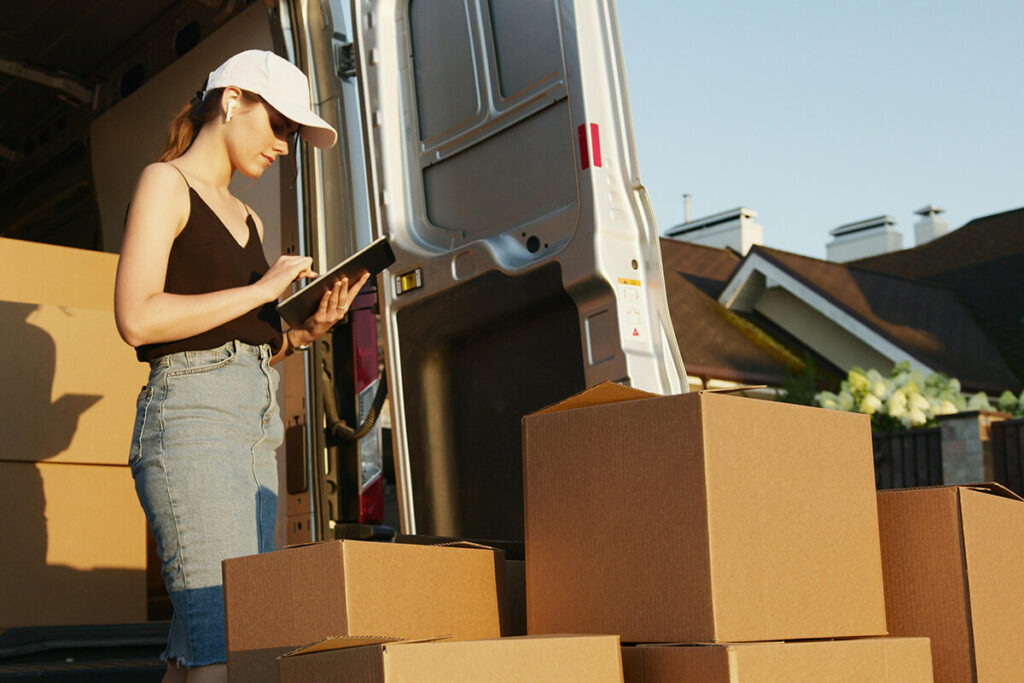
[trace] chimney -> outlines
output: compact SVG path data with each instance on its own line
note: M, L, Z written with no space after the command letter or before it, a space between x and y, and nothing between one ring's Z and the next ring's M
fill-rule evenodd
M946 212L945 210L934 205L930 204L914 212L923 217L914 224L915 232L915 245L919 246L935 239L949 232L949 224L944 220L938 218L938 214Z
M763 227L753 221L759 215L754 211L743 207L676 225L666 231L666 236L680 240L720 248L730 248L745 255L753 245L763 244Z
M826 245L827 259L836 262L847 262L884 253L902 250L903 234L893 228L897 222L892 216L884 215L873 218L840 226L829 232L835 238Z

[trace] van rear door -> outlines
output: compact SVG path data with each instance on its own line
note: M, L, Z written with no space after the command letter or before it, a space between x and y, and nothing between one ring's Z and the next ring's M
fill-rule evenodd
M389 235L397 259L380 291L401 525L403 532L477 538L523 539L520 418L526 414L607 379L663 394L686 391L685 376L666 302L657 227L638 169L614 4L613 0L352 0L371 217L376 233Z

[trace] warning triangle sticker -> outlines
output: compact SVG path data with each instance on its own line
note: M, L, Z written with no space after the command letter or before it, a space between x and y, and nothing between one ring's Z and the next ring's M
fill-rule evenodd
M634 328L632 335L632 336L636 337L640 335L639 334L637 328Z

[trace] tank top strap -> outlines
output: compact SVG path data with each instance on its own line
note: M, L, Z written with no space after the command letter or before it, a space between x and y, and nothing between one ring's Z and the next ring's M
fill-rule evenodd
M187 178L183 172L179 168L173 164L168 163L166 164L170 166L176 170L183 179L187 187L191 190L192 188Z

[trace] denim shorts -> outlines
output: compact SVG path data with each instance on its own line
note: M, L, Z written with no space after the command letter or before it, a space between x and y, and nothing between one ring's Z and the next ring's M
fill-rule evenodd
M275 396L279 381L278 372L269 366L270 348L233 341L215 349L173 353L152 360L148 382L139 395L129 460L136 490L154 536L173 610L168 645L161 658L191 667L226 662L221 561L225 559L273 550L277 497L276 450L283 440L283 428Z

